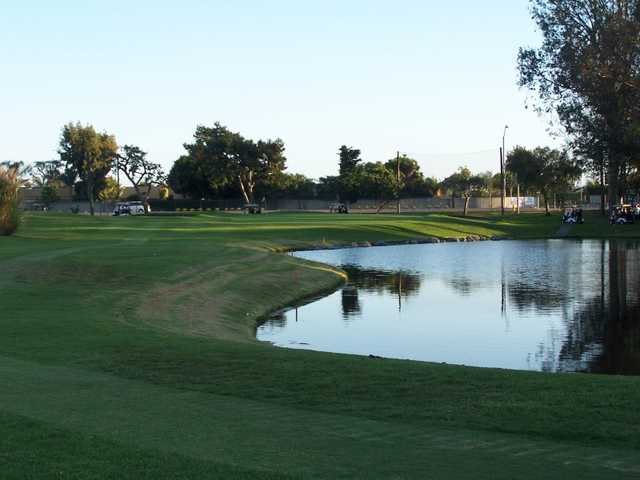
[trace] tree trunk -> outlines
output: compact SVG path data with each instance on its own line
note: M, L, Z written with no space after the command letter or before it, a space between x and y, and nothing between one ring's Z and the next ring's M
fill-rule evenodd
M238 178L242 194L246 204L253 204L253 191L254 187L253 176L253 172L250 170L248 173L246 181L243 179L242 174L238 175Z
M612 211L618 200L618 159L616 155L612 153L609 154L608 175L608 203L609 211Z
M455 196L453 193L451 196L451 208L454 209L455 209Z
M245 188L244 183L241 176L238 176L240 186L242 195L245 202L245 204L250 204L251 202L248 195L247 191Z
M143 200L143 204L145 215L149 215L150 211L150 207L149 200L151 192L152 185L149 184L146 188L146 189Z
M601 215L604 216L606 215L605 206L605 196L606 198L605 189L605 181L604 168L604 164L601 164L600 169L600 190L601 202L600 207Z
M392 201L390 200L384 200L386 201L381 201L378 205L376 212L376 214L378 214Z
M549 205L548 197L545 193L543 196L544 200L545 210L545 214L546 216L550 216Z
M470 199L470 197L469 196L465 196L464 201L464 205L463 216L467 216L468 207Z
M92 175L88 174L85 179L86 185L87 195L89 203L90 213L91 216L94 216L95 212L94 197L94 180Z

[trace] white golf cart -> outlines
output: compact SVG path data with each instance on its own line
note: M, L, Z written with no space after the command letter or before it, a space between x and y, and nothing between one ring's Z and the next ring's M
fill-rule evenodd
M114 216L139 215L144 215L145 211L144 204L139 201L132 201L128 202L120 202L115 205L112 215Z

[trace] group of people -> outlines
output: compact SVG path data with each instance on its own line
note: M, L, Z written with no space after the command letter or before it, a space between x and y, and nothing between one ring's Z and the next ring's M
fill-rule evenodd
M583 224L584 222L583 212L582 208L569 208L565 210L565 211L562 217L562 223L569 224Z
M634 223L637 218L640 218L640 204L633 205L620 205L616 206L612 209L610 213L609 220L611 224L623 224Z

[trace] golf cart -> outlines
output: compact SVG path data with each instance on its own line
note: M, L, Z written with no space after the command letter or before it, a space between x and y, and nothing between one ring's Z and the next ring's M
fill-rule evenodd
M330 213L348 214L349 213L348 208L345 203L334 203L329 206Z
M120 202L115 205L112 215L115 216L138 215L145 215L145 209L143 203L139 201L132 201L130 202Z
M583 213L581 208L566 208L561 218L561 222L564 224L583 224L584 220Z
M624 225L625 224L633 224L635 221L635 209L631 205L627 204L621 204L623 205L618 205L613 208L609 220L610 224Z
M260 205L256 204L245 204L244 206L244 210L245 210L247 214L261 214L262 212L262 208Z

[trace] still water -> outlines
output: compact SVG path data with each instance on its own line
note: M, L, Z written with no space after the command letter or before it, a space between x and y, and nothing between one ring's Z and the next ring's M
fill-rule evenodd
M257 329L257 338L285 347L487 367L558 372L588 372L626 374L640 374L640 241L604 241L544 240L390 246L295 253L297 257L338 266L349 273L349 282L337 292L311 303L275 315Z

